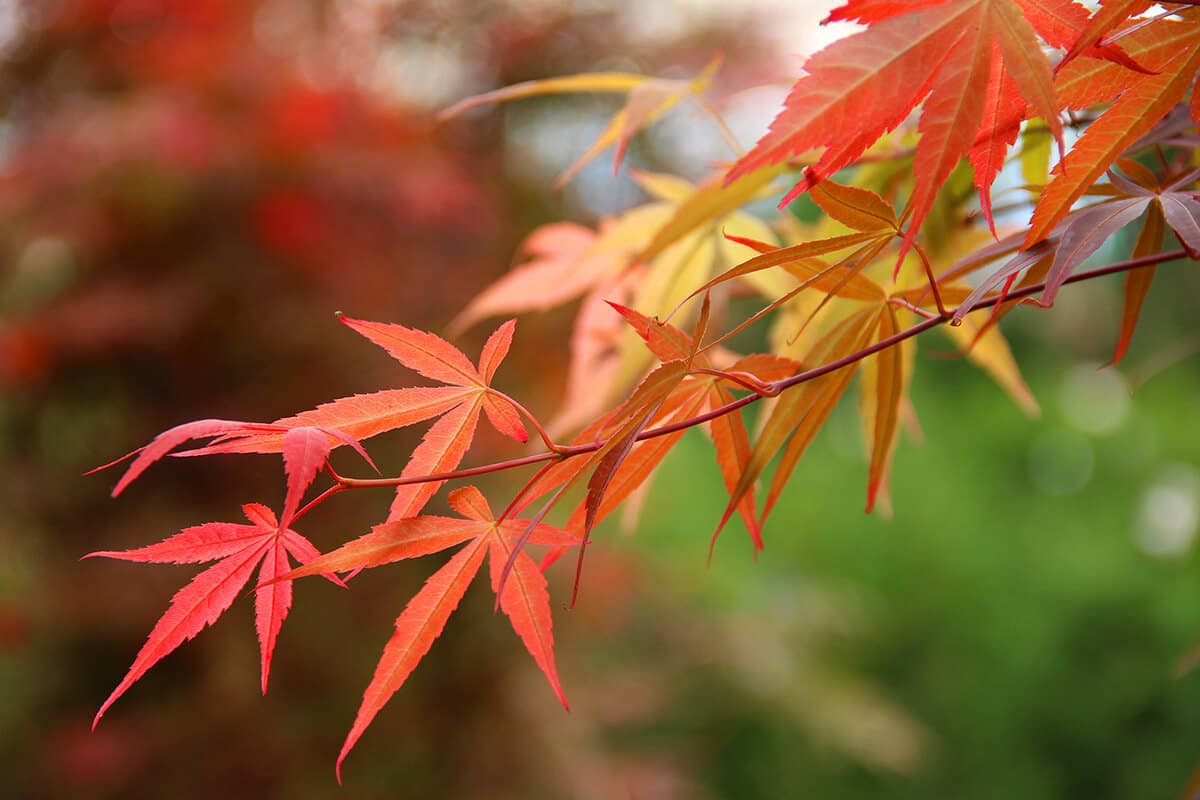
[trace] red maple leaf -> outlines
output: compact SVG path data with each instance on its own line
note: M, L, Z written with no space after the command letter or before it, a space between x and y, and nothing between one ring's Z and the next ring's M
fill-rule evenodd
M962 157L970 155L987 211L986 193L1017 130L1005 122L1016 111L1018 125L1027 113L1044 118L1062 150L1062 133L1051 65L1038 39L1059 47L1069 46L1088 24L1087 10L1067 0L853 0L833 11L829 19L856 20L871 25L866 30L833 43L810 58L768 133L728 172L727 181L820 147L820 160L806 169L804 179L783 199L784 204L857 159L873 143L902 122L924 100L918 128L921 135L914 158L915 185L909 208L910 221L901 255L913 241L940 188ZM1111 51L1092 48L1088 52L1118 59Z
M320 429L308 427L287 431L282 444L287 486L282 517L277 519L272 510L260 504L247 504L242 507L249 524L212 522L190 527L158 543L133 550L92 552L87 557L100 556L138 562L167 563L196 563L218 561L199 574L175 594L125 676L99 709L93 722L93 729L108 708L157 662L219 618L228 609L259 566L259 588L255 590L255 618L260 647L262 691L266 693L271 660L278 635L292 603L292 580L279 578L291 569L289 555L303 565L320 555L306 538L289 528L303 494L325 462L330 450L328 435ZM238 424L206 421L172 429L142 451L113 494L119 492L139 471L182 439L212 434ZM335 577L325 576L341 585Z
M394 632L383 653L337 761L338 781L343 761L380 709L405 681L432 646L488 554L492 587L498 594L498 602L563 705L567 706L554 661L551 611L546 582L535 561L523 551L514 552L522 538L532 544L562 547L578 546L580 539L564 531L539 523L530 528L529 520L496 519L483 495L472 485L451 491L448 503L463 517L419 516L386 522L374 527L371 532L283 576L282 581L319 573L355 571L433 553L466 543L444 566L432 575L396 620ZM512 563L508 575L501 576L506 565Z
M496 370L508 352L516 324L513 319L501 325L489 337L482 350L477 368L461 350L437 335L395 324L373 322L342 317L342 322L382 348L403 365L443 386L400 388L342 398L255 429L235 427L245 423L230 423L230 430L193 433L192 438L221 434L213 443L182 455L240 452L279 452L286 432L297 427L313 427L325 431L333 447L434 418L434 422L412 454L401 476L410 477L450 472L457 468L472 443L481 412L499 432L523 443L529 439L514 401L489 386ZM399 486L388 517L389 521L417 515L445 481L433 481Z

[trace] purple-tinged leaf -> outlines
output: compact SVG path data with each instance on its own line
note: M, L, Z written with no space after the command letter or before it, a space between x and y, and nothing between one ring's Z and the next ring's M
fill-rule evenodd
M961 324L964 317L974 309L985 296L999 285L1008 281L1018 273L1034 265L1049 256L1057 244L1055 240L1046 240L1025 251L1021 252L990 275L966 297L956 310L951 320L951 324L956 326Z
M1172 192L1163 194L1159 197L1166 222L1192 258L1200 258L1200 203L1190 194L1182 192Z
M1152 197L1156 195L1154 191L1122 176L1117 172L1110 170L1106 174L1111 184L1125 195L1132 197Z
M1052 305L1059 290L1068 276L1114 234L1143 213L1152 198L1147 196L1104 203L1075 212L1063 221L1061 237L1054 261L1047 275L1045 286L1039 304L1045 307Z

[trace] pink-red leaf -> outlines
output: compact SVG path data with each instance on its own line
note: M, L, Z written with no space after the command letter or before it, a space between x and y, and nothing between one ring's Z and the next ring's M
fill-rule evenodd
M382 348L407 367L430 379L461 386L483 386L485 382L477 370L460 350L436 335L391 323L378 323L342 317L342 322Z
M371 532L348 542L328 553L321 555L289 573L286 578L294 579L320 573L344 572L383 565L397 561L432 554L480 536L489 527L478 520L436 516L419 516L383 523L373 527Z
M317 428L303 427L290 430L284 437L282 445L282 453L287 479L287 488L284 505L279 524L285 528L289 526L308 487L325 464L331 449L328 435Z
M232 523L211 522L187 528L161 542L141 548L123 551L98 551L87 554L84 558L103 557L137 562L156 563L198 563L226 557L256 543L261 537L261 531L257 526Z
M279 431L278 426L223 420L209 419L186 423L172 428L157 435L149 444L112 464L136 454L136 456L112 491L112 496L116 497L135 479L153 463L163 457L177 446L189 440L207 438L224 434Z
M593 230L573 223L559 222L537 228L522 244L522 250L530 256L529 260L519 264L473 299L451 324L451 331L462 331L479 321L490 316L549 309L569 301L583 294L606 273L614 260L611 252L592 250L597 238Z
M202 448L186 451L180 455L204 455L218 453L281 452L283 439L289 429L308 426L321 429L329 435L332 448L351 443L337 433L359 441L385 432L422 422L446 412L470 396L476 390L467 387L453 386L436 386L393 389L341 398L321 405L314 409L275 421L276 432L250 434L239 432L225 436Z
M125 677L104 702L93 720L93 729L111 705L156 663L183 643L194 637L205 627L215 622L232 603L248 580L268 546L265 541L247 547L225 558L199 574L174 595L168 608L152 630Z
M363 701L337 759L336 770L339 784L341 780L341 767L350 751L379 711L403 684L442 632L449 617L457 607L471 581L477 573L487 550L486 539L480 537L455 554L445 565L430 577L396 620L394 633L385 648L372 679L364 693Z
M273 511L259 504L246 504L242 509L251 524L211 523L187 529L155 545L122 552L105 551L89 554L133 561L187 563L220 559L217 563L198 575L174 596L168 609L157 623L126 676L97 713L93 727L110 705L159 660L214 621L229 607L260 561L259 586L256 590L256 626L261 649L262 687L266 692L272 654L279 631L291 605L291 582L280 577L289 570L287 552L303 563L319 555L311 543L294 531L281 528ZM336 577L326 574L327 579L344 586Z
M259 586L255 591L255 606L256 628L260 645L261 689L264 695L267 691L271 661L276 642L283 623L291 607L293 594L291 581L275 581L276 578L288 572L290 568L283 536L278 536L268 545L258 573Z
M513 552L511 542L504 536L498 535L491 538L489 563L492 588L498 594L500 607L509 618L512 626L547 679L564 709L568 706L557 671L553 649L552 616L546 579L530 556L523 552L518 552L512 567L501 588L501 573Z
M480 413L480 402L468 401L445 414L430 427L401 473L401 477L416 477L443 473L455 470L465 455L473 439ZM427 481L425 482L398 486L389 512L388 521L416 516L445 481Z

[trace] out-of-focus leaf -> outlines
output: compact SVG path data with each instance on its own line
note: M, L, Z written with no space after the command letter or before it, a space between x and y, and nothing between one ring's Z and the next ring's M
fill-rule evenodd
M879 233L853 233L841 236L779 248L765 243L739 239L734 240L760 251L760 255L752 258L714 278L691 293L692 298L722 283L773 267L788 266L800 270L813 288L853 299L882 300L885 295L881 287L868 279L841 268L818 269L809 259L836 252L879 239Z
M632 136L652 123L688 95L702 93L707 87L723 59L718 55L691 81L661 79L620 73L594 73L526 82L467 98L441 112L439 118L446 119L482 105L541 95L586 92L628 93L626 104L610 121L606 128L584 154L563 173L555 183L565 184L599 153L616 144L614 171L619 167L627 145Z
M751 172L727 185L719 175L711 178L680 202L671 218L655 235L640 254L641 259L649 261L685 235L706 224L716 221L751 201L783 171L784 165L772 165Z
M610 253L594 251L597 235L591 229L571 223L562 222L539 227L522 243L522 250L531 258L517 266L474 298L450 325L451 331L461 332L480 320L492 316L548 309L569 301L584 293L613 267L615 260Z
M968 359L987 373L1011 396L1025 413L1032 417L1040 416L1040 408L1024 380L1007 343L997 327L983 328L984 323L973 317L966 317L960 326L944 326L943 330L956 341Z

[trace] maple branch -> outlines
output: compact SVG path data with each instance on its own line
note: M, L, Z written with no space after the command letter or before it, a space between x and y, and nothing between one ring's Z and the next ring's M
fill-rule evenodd
M762 399L836 371L948 322L954 313L948 310L852 353L828 363L764 385L761 394L758 390L702 414L641 432L635 437L635 441L643 441L674 433L715 419L738 410ZM327 468L340 487L346 489L389 487L466 478L594 452L607 445L608 440L597 440L583 444L560 446L557 452L550 451L465 469L427 475L371 479L346 478ZM1076 273L1063 280L1063 285L1075 283L1187 258L1188 254L1182 247L1175 250L1120 262ZM1018 290L984 299L974 306L970 313L1037 294L1046 288L1046 282L1041 282ZM333 490L328 491L308 505L310 506L321 500Z
M392 478L360 479L344 477L329 469L330 474L338 484L347 489L394 487L439 481L461 479L543 462L565 456L571 456L597 449L604 444L600 442L594 447L587 445L574 446L561 448L563 452L557 453L549 451L481 466L425 475L405 476Z

